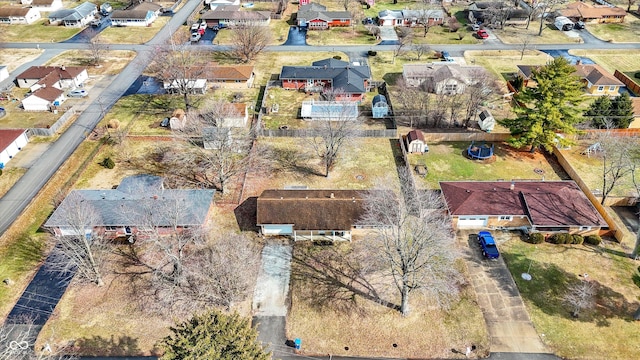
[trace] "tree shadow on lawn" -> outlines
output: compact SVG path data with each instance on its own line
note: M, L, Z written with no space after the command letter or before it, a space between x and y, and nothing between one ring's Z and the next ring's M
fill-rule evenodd
M522 296L545 313L551 316L558 316L580 322L594 323L599 327L606 327L611 326L610 319L617 318L632 322L637 305L627 301L623 294L619 293L595 280L568 272L554 264L534 261L521 254L505 254L505 259L514 278ZM581 311L579 317L575 318L571 315L571 306L564 302L563 298L567 292L568 287L583 281L588 281L595 286L595 307ZM519 276L528 271L532 277L531 281L524 280Z
M271 170L277 172L289 172L294 178L305 178L309 176L323 176L325 175L307 164L313 157L313 155L297 148L288 148L272 147L264 153L264 158L271 161Z
M303 283L301 295L305 302L319 309L328 308L339 311L364 313L364 308L355 300L358 296L394 310L399 310L399 305L384 300L375 287L366 277L368 270L362 266L358 256L351 248L347 250L337 245L331 245L324 247L312 244L297 244L292 259L292 270L291 275L292 279Z
M78 352L85 354L89 354L103 356L129 356L142 353L138 345L138 339L127 336L122 336L115 338L112 334L110 338L99 336L94 336L75 340L74 347Z

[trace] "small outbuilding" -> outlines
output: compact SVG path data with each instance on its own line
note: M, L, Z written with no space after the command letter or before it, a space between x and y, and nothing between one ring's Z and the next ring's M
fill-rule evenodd
M428 152L428 146L425 141L423 133L419 130L411 130L405 137L405 141L407 152L412 153L421 153Z
M383 118L387 116L389 111L387 100L385 96L380 94L379 94L375 96L374 97L372 101L372 114L373 118Z
M0 130L0 169L3 169L6 165L28 142L28 138L25 129L8 129L6 130Z
M496 120L495 119L489 111L485 109L479 114L479 118L478 123L482 131L491 132L494 128L496 124Z

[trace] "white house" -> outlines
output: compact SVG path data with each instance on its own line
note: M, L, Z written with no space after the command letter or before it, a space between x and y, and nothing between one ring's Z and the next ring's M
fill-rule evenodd
M0 169L3 169L6 165L28 142L28 138L25 129L4 129L0 131Z
M4 65L0 65L0 82L8 78L9 78L9 72L7 66Z
M85 2L72 9L61 9L50 13L48 17L50 24L54 25L58 25L62 24L66 27L84 27L94 20L97 13L97 6L94 4L89 2Z
M49 12L57 10L63 8L62 0L21 0L22 5L30 5L30 7L38 11L45 12Z
M73 88L81 86L88 78L88 74L85 67L49 66L33 66L16 76L16 84L21 88L29 88L32 92L42 87L53 87L59 89Z
M133 10L115 10L111 16L111 26L132 26L143 27L150 26L157 18L157 14L150 10Z
M49 111L56 107L61 105L66 99L62 90L52 87L44 87L37 90L27 97L22 100L21 103L25 111Z
M445 62L440 63L416 64L405 64L403 67L403 77L407 85L423 87L428 92L439 94L463 94L467 85L471 83L472 79L477 78L484 69L478 66L463 66Z
M30 8L25 8L15 7L10 6L0 8L0 24L30 24L40 19L41 17L40 12L34 9Z

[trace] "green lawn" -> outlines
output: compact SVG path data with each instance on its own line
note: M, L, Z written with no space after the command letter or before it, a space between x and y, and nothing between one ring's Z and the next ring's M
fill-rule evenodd
M580 359L635 359L639 350L640 332L637 328L637 323L632 320L633 313L637 310L640 291L636 282L640 275L636 269L637 263L627 257L618 244L608 243L603 247L596 248L582 245L555 245L547 244L531 245L517 239L501 245L501 251L521 294L538 333L543 334L542 338L555 354L563 358ZM568 307L562 301L568 285L582 281L584 272L588 274L588 278L596 287L596 307L582 312L578 319L571 317ZM533 279L529 281L523 280L520 275L525 272L530 273Z
M109 27L102 31L100 34L101 39L106 43L111 44L127 43L136 44L142 44L147 42L153 38L162 28L169 21L170 17L162 16L156 19L149 27Z
M310 45L331 45L335 44L346 45L368 45L366 44L374 45L377 41L366 29L363 24L359 24L354 27L350 26L348 27L336 27L326 30L309 30L307 33L307 43Z
M40 20L28 25L0 25L0 32L3 42L30 42L34 43L39 42L59 42L70 38L82 30L79 28L60 26L48 25L48 19L42 19Z
M513 74L517 73L518 70L517 65L545 65L552 57L540 51L532 50L526 50L521 60L521 52L516 50L503 50L481 51L465 51L465 58L468 64L473 64L482 66L495 76L497 79L506 80L511 79Z
M428 169L428 175L424 178L416 177L418 186L430 189L438 189L438 181L491 180L533 179L541 180L542 176L537 174L533 169L542 169L545 180L560 180L560 176L556 174L552 167L541 154L531 154L527 151L519 151L501 143L495 143L494 157L495 161L486 163L467 159L463 154L471 142L456 142L452 143L439 143L429 144L429 152L423 155L415 154L409 154L409 160L412 170L415 165L422 164L426 165Z
M637 42L640 37L640 20L636 18L632 15L628 14L625 18L625 23L597 24L587 24L587 30L597 37L605 41L618 42Z
M617 70L626 74L638 83L640 83L640 79L634 78L634 74L640 70L640 50L569 50L570 54L580 56L588 57L608 71L612 74Z

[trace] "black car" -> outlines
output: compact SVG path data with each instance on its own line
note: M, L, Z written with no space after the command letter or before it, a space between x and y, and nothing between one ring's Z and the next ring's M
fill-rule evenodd
M579 21L574 24L574 29L579 29L577 30L584 29L585 27L585 26L584 22L580 21Z

